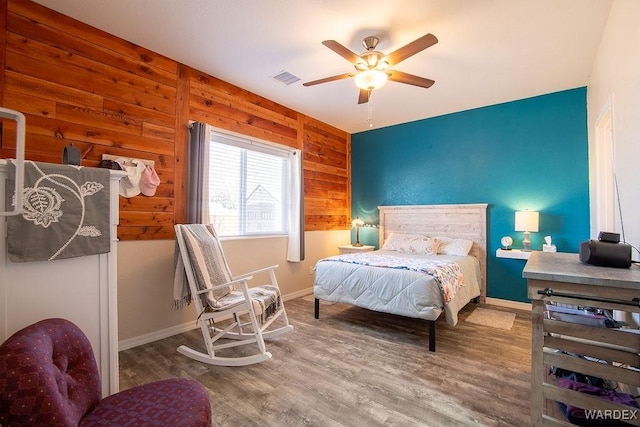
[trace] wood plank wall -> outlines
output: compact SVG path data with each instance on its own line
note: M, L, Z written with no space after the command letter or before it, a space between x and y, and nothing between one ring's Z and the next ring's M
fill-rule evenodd
M316 120L307 117L303 118L305 206L305 230L322 230L346 228L351 228L350 215L351 195L350 175L351 153L350 136L345 144L344 135L338 133L331 127ZM342 221L348 219L347 225Z
M61 164L63 147L71 143L82 150L84 166L96 166L104 154L154 160L161 182L154 197L139 196L131 198L120 197L120 224L117 237L124 240L173 238L173 224L186 221L186 151L189 120L206 122L218 128L303 150L305 198L305 230L330 230L350 228L350 134L153 52L79 22L27 0L0 0L0 41L4 48L0 62L3 72L0 78L0 105L22 111L27 119L26 159ZM14 129L9 121L3 124L0 142L0 158L15 157Z

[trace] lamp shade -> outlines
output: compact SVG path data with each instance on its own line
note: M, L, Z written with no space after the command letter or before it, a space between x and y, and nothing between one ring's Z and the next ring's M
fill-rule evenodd
M517 211L515 214L515 231L538 232L539 226L539 213L530 211Z
M361 219L357 218L352 221L352 226L356 227L360 227L365 225L365 222Z
M385 72L380 70L374 69L370 69L358 73L355 77L355 83L358 88L365 90L372 90L377 89L381 87L387 82L388 76Z

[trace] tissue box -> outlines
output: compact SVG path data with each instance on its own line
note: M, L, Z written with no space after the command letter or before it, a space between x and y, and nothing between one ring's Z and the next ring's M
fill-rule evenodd
M543 244L543 252L556 252L556 246L552 244L551 245L545 244Z

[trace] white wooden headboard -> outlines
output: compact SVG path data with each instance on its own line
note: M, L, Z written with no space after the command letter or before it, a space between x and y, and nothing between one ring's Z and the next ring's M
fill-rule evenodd
M384 242L390 233L419 233L434 237L446 237L472 240L474 242L470 254L478 259L482 275L481 290L481 302L485 302L486 294L486 248L487 244L486 231L486 214L487 204L445 204L441 205L417 205L395 206L378 206L380 223L379 236L379 247L383 246Z

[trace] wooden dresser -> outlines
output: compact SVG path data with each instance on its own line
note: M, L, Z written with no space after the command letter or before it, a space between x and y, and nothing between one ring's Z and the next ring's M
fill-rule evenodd
M532 254L523 271L523 277L528 278L528 295L532 302L532 408L531 418L533 426L552 425L572 425L565 421L557 408L556 400L583 409L602 410L593 414L615 414L633 425L640 425L640 411L633 412L636 408L630 406L612 403L586 394L562 388L554 384L555 377L549 374L550 367L554 366L609 380L632 387L640 387L640 371L625 368L628 366L640 367L640 334L601 327L595 327L549 319L545 314L545 304L553 302L615 310L631 313L640 313L640 268L635 265L628 269L621 269L591 266L579 262L578 254L537 252ZM560 351L586 356L600 360L594 361L567 354Z

